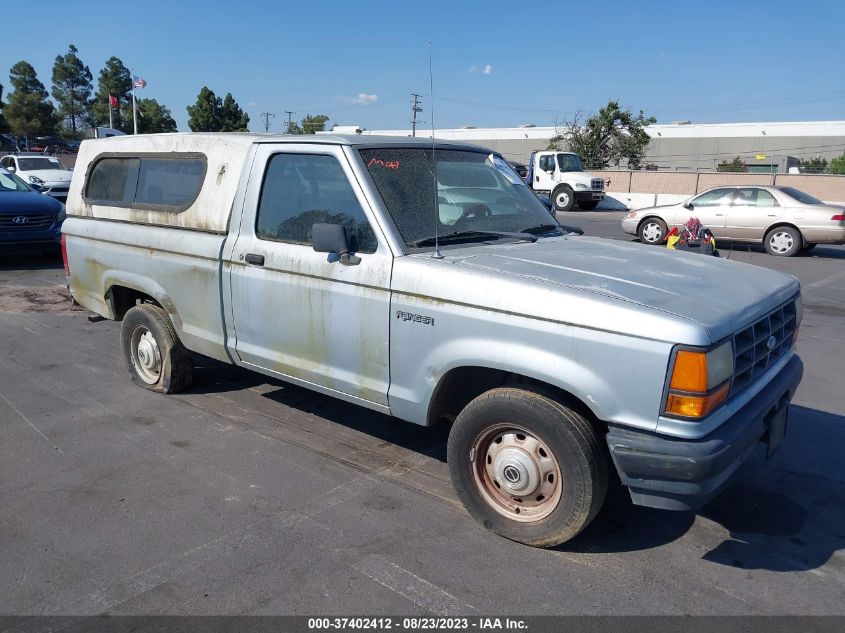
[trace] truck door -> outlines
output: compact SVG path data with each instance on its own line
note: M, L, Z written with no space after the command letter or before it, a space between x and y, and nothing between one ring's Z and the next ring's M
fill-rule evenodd
M235 337L234 350L241 363L327 392L344 394L386 406L389 381L388 361L389 291L392 255L359 187L342 147L329 145L268 144L259 146L246 195L240 230L231 258L231 303ZM313 223L344 224L360 263L345 265L336 255L314 252L311 241Z
M554 153L540 153L535 157L536 163L533 172L533 177L532 188L536 191L544 191L549 192L554 188L556 164Z

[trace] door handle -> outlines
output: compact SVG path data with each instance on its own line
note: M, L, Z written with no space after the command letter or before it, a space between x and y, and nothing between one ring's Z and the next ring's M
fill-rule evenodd
M245 261L250 264L258 266L263 266L265 260L264 256L259 254L247 253L245 256Z
M713 214L717 217L721 217L725 214L717 213L715 214Z

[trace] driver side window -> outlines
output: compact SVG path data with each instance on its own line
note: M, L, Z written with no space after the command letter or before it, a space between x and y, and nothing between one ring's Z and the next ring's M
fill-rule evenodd
M540 169L547 172L550 171L554 171L555 167L554 157L555 156L551 155L540 156L539 163Z
M699 207L718 206L730 203L730 196L734 193L735 189L731 188L719 188L704 193L690 201L693 207Z

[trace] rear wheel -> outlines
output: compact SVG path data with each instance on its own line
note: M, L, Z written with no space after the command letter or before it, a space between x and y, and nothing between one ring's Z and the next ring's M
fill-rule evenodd
M578 205L581 209L588 211L594 210L598 205L599 201L594 200L592 201L579 202Z
M767 252L771 255L788 257L796 255L801 249L803 242L800 232L795 228L788 226L781 226L773 229L767 233L764 239L764 246Z
M126 314L121 325L121 344L125 365L133 381L143 388L163 393L174 393L188 387L193 380L193 360L191 354L182 344L166 312L159 306L147 303L133 307Z
M459 497L472 516L490 530L512 540L535 546L547 547L570 540L583 530L599 511L607 490L608 464L600 439L588 421L574 411L542 392L524 388L497 388L477 397L460 413L453 426L448 440L448 462L453 483Z
M551 197L551 200L556 211L570 211L574 205L575 200L573 190L566 184L555 189Z
M640 225L638 229L638 237L643 243L652 244L659 244L665 241L667 233L667 225L661 218L652 217L644 220Z

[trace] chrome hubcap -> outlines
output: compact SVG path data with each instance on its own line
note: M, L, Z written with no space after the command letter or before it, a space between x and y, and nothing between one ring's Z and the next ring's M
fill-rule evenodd
M563 488L559 466L550 449L544 442L524 429L512 426L498 425L479 436L473 444L470 455L472 460L474 480L479 491L486 502L499 513L510 519L522 522L536 521L545 518L556 508L561 499Z
M557 195L556 199L558 207L566 207L569 203L570 197L567 192L562 192Z
M160 378L162 362L158 344L150 331L145 326L138 326L132 333L130 342L132 363L139 377L148 384L155 384Z
M779 253L784 253L793 248L794 243L792 235L786 232L776 232L770 239L770 245L772 250Z
M656 242L660 240L662 236L662 230L659 224L652 222L645 225L642 232L642 236L644 240L651 243Z

